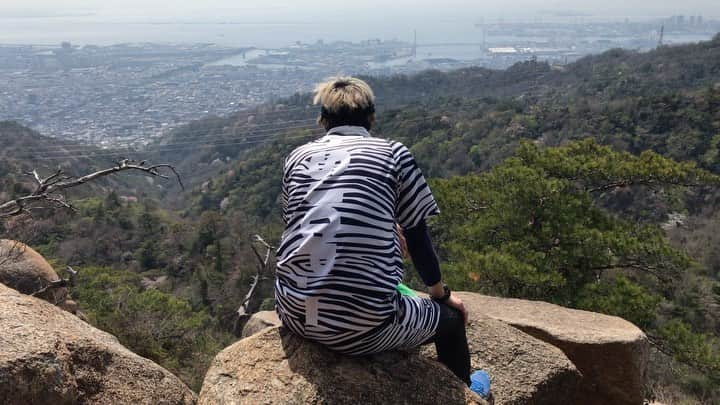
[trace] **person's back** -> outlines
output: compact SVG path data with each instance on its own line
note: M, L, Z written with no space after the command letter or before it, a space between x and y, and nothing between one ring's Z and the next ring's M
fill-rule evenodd
M398 348L407 348L430 342L435 342L439 360L470 385L470 359L465 333L467 313L462 303L441 280L439 265L424 219L440 213L431 192L409 150L402 144L371 136L369 132L374 121L374 97L367 83L355 78L339 78L320 84L316 90L315 102L322 104L319 122L329 132L321 138L297 148L286 158L282 186L283 216L286 226L277 254L276 309L284 325L300 336L316 341L333 350L354 355L372 353ZM400 245L401 232L407 240L407 247L418 272L428 288L431 299L401 294L398 288L403 275L403 261Z
M437 208L407 149L402 144L372 137L363 127L341 126L332 129L323 138L299 147L286 160L284 180L286 201L284 215L287 227L278 251L277 286L277 301L283 321L296 333L343 352L355 354L380 351L400 346L415 346L428 339L432 333L437 317L436 311L430 310L408 314L405 327L413 327L417 322L427 324L424 328L416 328L416 337L399 336L401 342L393 339L373 339L372 335L359 337L385 324L393 322L401 301L395 288L402 280L403 270L396 221L405 226L436 212ZM413 193L418 185L423 186L418 195Z

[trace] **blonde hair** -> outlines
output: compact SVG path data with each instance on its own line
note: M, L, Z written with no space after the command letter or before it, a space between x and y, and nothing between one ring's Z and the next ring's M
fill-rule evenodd
M375 98L372 90L366 82L360 79L352 77L335 77L316 85L313 102L321 105L321 114L317 122L327 129L342 125L354 125L363 126L369 130L373 123L375 109L374 104Z
M315 93L313 101L315 105L320 104L326 109L331 112L338 112L343 109L354 110L359 110L366 109L374 105L374 95L372 90L366 82L360 79L352 77L335 77L317 85L314 92Z

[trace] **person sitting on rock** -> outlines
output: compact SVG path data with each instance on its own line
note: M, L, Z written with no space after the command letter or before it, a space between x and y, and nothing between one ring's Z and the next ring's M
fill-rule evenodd
M364 355L395 349L406 349L430 342L435 342L439 360L468 385L470 381L470 360L465 328L468 314L462 302L442 281L438 262L425 222L426 218L439 213L434 197L412 155L403 144L370 135L375 118L374 95L367 83L356 78L340 77L318 84L313 103L321 105L319 123L327 132L324 136L295 149L285 160L282 188L282 216L286 226L277 253L276 310L283 324L294 333L335 351L351 355ZM411 258L430 294L430 299L400 293L398 287L403 277L403 263L400 244L401 232L404 233Z

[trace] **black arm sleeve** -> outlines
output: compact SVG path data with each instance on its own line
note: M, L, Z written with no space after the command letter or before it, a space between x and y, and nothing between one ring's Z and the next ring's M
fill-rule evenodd
M436 284L441 281L441 277L438 259L433 247L427 228L425 221L421 220L417 225L409 229L404 230L404 234L406 239L409 253L416 268L419 274L426 286L431 286Z

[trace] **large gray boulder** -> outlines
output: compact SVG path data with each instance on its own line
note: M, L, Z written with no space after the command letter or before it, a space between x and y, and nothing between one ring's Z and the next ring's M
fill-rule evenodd
M22 242L4 239L0 239L0 283L27 295L34 294L38 297L57 305L62 304L68 297L68 292L66 287L47 288L51 283L60 281L60 278L50 264L37 252Z
M488 371L491 376L496 402L500 404L553 404L557 403L608 404L642 404L649 352L649 343L644 333L633 324L620 318L591 312L570 309L544 302L490 297L474 293L458 292L458 296L463 300L470 313L470 323L467 330L473 369L480 368ZM249 336L270 326L281 324L273 312L261 312L250 318L243 332L243 336ZM436 358L435 348L431 345L423 348L421 352L429 358Z
M645 383L649 353L649 343L645 334L633 324L618 317L604 315L587 311L575 310L543 302L491 297L473 293L457 293L471 313L482 314L510 325L524 332L561 349L584 376L576 402L591 405L598 404L638 405L643 403L643 390Z
M22 294L0 284L0 404L64 405L70 404L148 404L189 405L195 403L196 395L176 377L158 365L133 353L120 344L116 338L91 326L73 315L42 300Z
M582 377L570 360L557 348L524 333L499 321L474 313L468 326L467 333L473 369L482 369L488 371L490 375L496 404L548 404L571 403L574 399ZM253 315L248 321L242 333L244 337L251 336L271 327L280 325L280 321L274 311L262 311ZM433 359L437 358L434 345L430 344L423 347L420 352L423 356Z
M372 356L350 357L331 352L317 344L297 337L283 327L270 327L265 329L226 348L214 359L204 381L198 403L207 405L254 404L405 404L486 404L483 400L473 393L448 370L439 364L416 353L390 352Z

